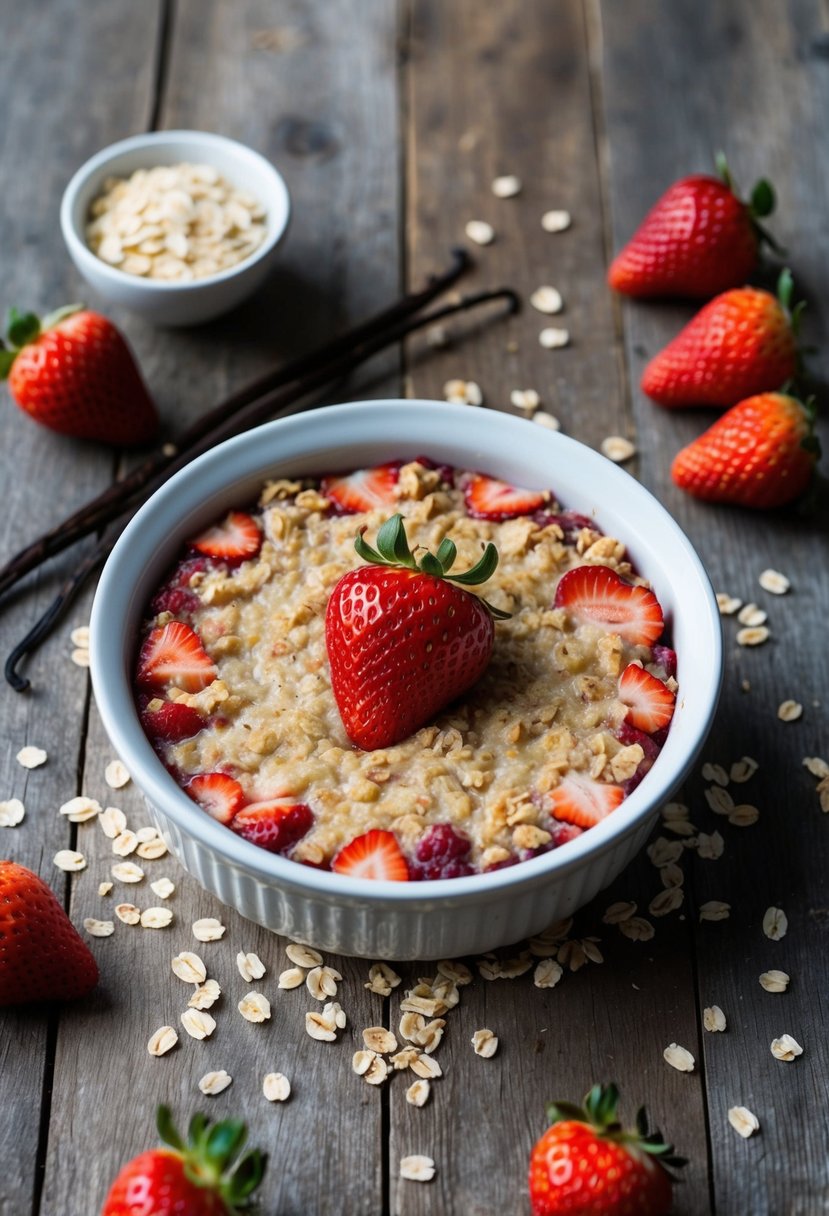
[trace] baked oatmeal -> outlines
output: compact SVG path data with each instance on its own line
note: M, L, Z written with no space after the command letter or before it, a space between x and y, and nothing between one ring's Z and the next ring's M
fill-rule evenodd
M621 541L603 534L590 519L560 508L552 492L530 491L423 459L319 479L277 480L265 484L256 507L235 511L191 542L149 606L137 665L136 695L143 726L171 774L204 810L252 841L304 864L371 876L419 879L461 876L514 864L564 844L612 812L651 768L667 735L675 700L676 655L664 639L662 612L652 592L632 567ZM497 548L498 565L485 583L464 593L483 597L497 613L491 659L474 686L411 734L392 745L364 751L349 739L332 688L325 627L328 599L341 578L364 563L354 546L357 533L373 543L382 524L399 513L409 547L417 554L457 547L456 570L474 567L488 544ZM348 864L359 840L364 854L391 847L398 857L394 867Z

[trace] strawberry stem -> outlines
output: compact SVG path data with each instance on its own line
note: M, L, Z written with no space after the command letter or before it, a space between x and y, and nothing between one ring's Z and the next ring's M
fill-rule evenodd
M759 243L766 243L779 256L786 254L784 249L759 221L772 214L776 206L776 194L773 186L766 178L760 178L752 190L749 201L746 205L747 211ZM724 152L720 149L714 157L717 174L730 191L739 199L739 194Z
M604 1085L596 1083L585 1097L582 1107L566 1101L558 1101L548 1104L547 1113L551 1124L564 1121L574 1121L583 1123L593 1128L597 1135L620 1144L630 1144L656 1158L662 1166L683 1167L687 1160L676 1155L673 1146L665 1141L658 1129L650 1130L645 1109L641 1106L636 1115L636 1126L632 1129L625 1129L618 1119L619 1090L615 1083Z
M247 1138L247 1128L241 1120L231 1119L213 1125L208 1117L200 1113L195 1113L190 1121L186 1143L176 1128L169 1108L163 1105L158 1108L156 1122L161 1139L182 1154L184 1173L194 1185L214 1190L224 1202L229 1216L245 1211L249 1208L248 1199L260 1183L264 1174L267 1158L259 1149L252 1150L234 1164Z

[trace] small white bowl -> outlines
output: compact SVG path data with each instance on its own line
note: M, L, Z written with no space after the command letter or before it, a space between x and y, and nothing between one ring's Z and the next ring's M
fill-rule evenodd
M188 465L151 497L123 532L101 576L91 618L91 668L96 700L107 734L148 802L157 827L184 867L206 888L248 918L282 934L333 952L372 958L413 959L459 957L519 941L586 903L617 876L644 844L662 805L676 792L700 752L717 706L722 667L721 624L714 594L700 559L669 513L637 481L601 455L574 440L506 414L437 402L383 400L324 408L268 424L221 444ZM562 505L596 519L599 527L624 541L638 570L652 583L670 628L678 659L679 694L670 733L650 773L612 815L563 847L500 871L426 882L372 882L306 867L256 847L205 814L168 774L141 728L132 691L138 632L150 596L179 553L183 541L232 506L251 500L267 478L312 475L326 469L354 468L421 454L464 468L479 469L531 488L552 488Z
M285 232L290 214L290 199L284 179L263 156L234 140L208 132L182 130L147 133L128 138L104 148L78 169L67 186L61 202L60 220L63 237L76 268L100 296L161 326L186 326L208 321L233 308L253 293L270 271L276 249ZM106 177L128 177L137 169L185 162L211 165L233 185L250 193L262 203L266 211L266 237L252 255L237 265L208 277L188 282L166 282L129 274L103 261L89 247L84 233L92 201L102 192Z

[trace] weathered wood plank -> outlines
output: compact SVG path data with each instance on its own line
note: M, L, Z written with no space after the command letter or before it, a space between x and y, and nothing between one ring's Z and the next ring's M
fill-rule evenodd
M580 3L556 5L554 22L544 3L495 8L460 2L414 4L409 75L409 273L416 278L445 245L462 238L467 219L486 219L496 228L496 242L478 253L478 284L505 281L517 287L525 300L543 282L559 287L566 303L562 317L546 318L528 306L518 318L411 368L414 393L440 397L444 381L455 376L477 380L489 405L508 409L510 389L535 387L566 432L596 447L609 434L633 434L614 326L614 305L604 285L605 257L600 171L596 153L587 30ZM700 1056L687 924L674 917L650 943L629 943L600 917L612 899L635 899L644 910L661 885L650 862L640 861L575 921L574 936L597 935L608 962L568 976L551 992L534 988L531 973L514 980L477 981L463 990L460 1006L447 1015L446 1037L438 1054L445 1076L434 1083L430 1105L421 1110L405 1105L398 1078L390 1095L392 1212L409 1214L489 1213L526 1209L526 1167L531 1145L544 1128L544 1103L555 1097L580 1098L596 1080L616 1079L622 1086L625 1116L631 1118L640 1100L694 1161L677 1208L684 1216L701 1216L708 1211L703 1092L700 1078L680 1076L662 1063L662 1048L677 1040ZM395 1178L400 1157L415 1151L434 1156L439 1173L428 1187ZM573 338L570 349L547 352L539 346L537 334L547 324L567 326ZM477 1058L469 1042L474 1031L485 1026L500 1036L501 1046L493 1060ZM554 236L543 231L539 218L550 208L566 208L573 214L573 230ZM491 194L490 181L502 173L516 173L525 184L519 197L499 201ZM470 425L485 425L485 416L470 410ZM414 975L434 973L424 963Z
M382 1205L381 1094L354 1075L349 1064L362 1027L382 1020L382 999L366 992L367 964L329 959L345 977L340 998L350 1022L337 1044L317 1043L305 1034L304 1012L319 1007L306 990L278 991L277 976L287 963L283 941L243 920L199 889L170 858L146 864L147 880L135 887L119 886L103 900L95 892L116 859L97 825L79 832L91 863L72 893L73 917L112 917L111 906L122 899L143 908L164 903L145 888L154 875L170 874L176 883L173 926L157 933L117 922L114 936L94 943L104 973L99 992L61 1029L56 1068L55 1123L73 1131L52 1139L41 1214L78 1215L74 1174L81 1156L88 1164L83 1209L99 1204L120 1163L155 1140L152 1117L159 1101L167 1101L184 1122L198 1108L216 1117L232 1113L245 1117L272 1160L261 1201L266 1212L376 1214ZM261 0L234 5L186 1L176 5L160 126L208 128L240 139L268 155L287 177L295 210L273 280L238 313L198 330L160 333L125 317L171 427L187 422L252 376L375 310L398 294L395 9L383 1L277 5ZM171 956L185 948L197 951L225 991L214 1012L218 1027L210 1040L194 1042L178 1021L189 995L170 969ZM107 792L101 775L112 754L93 707L85 755L84 792L121 806L136 825L148 820L135 791ZM272 1002L273 1018L261 1026L245 1023L235 1006L249 987L265 993ZM265 1103L261 1079L269 1071L283 1071L293 1083L293 1097L285 1107ZM152 1032L163 1023L177 1026L181 1042L169 1056L152 1060L145 1047ZM218 915L228 928L223 941L201 946L189 933L193 919ZM395 352L376 363L371 393L400 392ZM246 986L233 961L239 950L257 952L269 970L263 979ZM232 1087L214 1099L200 1095L196 1084L206 1071L224 1068L234 1077ZM349 393L344 384L331 397ZM324 1139L325 1152L311 1151Z
M829 673L825 649L817 645L829 592L825 513L801 520L794 512L758 515L697 504L672 487L668 470L673 453L711 421L711 413L663 414L633 389L644 479L681 522L705 558L717 587L769 611L772 641L754 652L735 645L736 621L726 620L726 676L722 707L709 744L710 757L727 765L744 753L756 757L762 769L749 785L731 787L735 800L756 803L762 815L757 827L741 830L713 817L696 782L689 791L693 820L707 832L718 826L727 840L722 861L700 863L693 882L696 903L715 898L732 903L729 922L699 925L695 938L701 1005L718 1003L730 1020L727 1034L704 1036L716 1211L750 1211L757 1216L823 1210L827 1188L827 1118L818 1077L825 1075L827 1046L817 994L823 975L827 838L811 778L801 767L802 756L825 753L825 690ZM780 205L769 225L784 245L797 282L809 299L806 341L823 333L827 298L827 234L813 199L824 196L828 166L822 134L829 98L826 71L815 44L825 33L826 10L819 3L738 3L705 11L688 2L655 8L635 2L601 7L605 45L603 83L610 151L614 235L617 248L668 182L690 171L705 171L715 148L724 147L745 189L762 173L776 182ZM691 307L633 304L624 307L627 355L634 386L645 363L691 314ZM742 1103L758 1114L762 1133L747 1143L737 1137L726 1122L727 1108ZM785 941L768 942L760 925L768 905L784 907L792 925ZM757 577L766 566L784 570L794 585L789 597L776 599L758 587ZM769 1050L770 1039L787 1031L804 1045L804 1056L794 1064L776 1062ZM774 966L792 975L791 991L782 996L766 994L758 984L759 973ZM776 719L776 706L791 696L804 704L803 720L787 725ZM814 363L825 381L826 351Z
M4 250L4 308L13 304L43 313L83 294L58 232L58 206L63 188L76 167L99 147L143 124L149 109L158 7L154 2L141 9L120 2L88 9L79 23L75 3L58 0L50 4L2 5L3 38L0 47L0 103L5 117L0 138L0 158L4 166L0 219ZM70 662L69 625L50 641L26 669L34 688L26 695L15 694L4 682L0 688L0 798L21 797L28 813L20 828L2 830L1 854L37 870L63 898L65 876L51 864L55 852L71 843L72 826L57 816L57 807L76 793L77 769L85 721L87 674ZM0 476L4 489L4 508L0 522L0 560L4 561L21 546L106 485L112 473L108 451L68 440L32 424L12 403L4 389ZM0 1082L8 1104L0 1129L0 1214L18 1216L30 1211L40 1185L42 1165L39 1150L41 1097L51 1066L47 1053L49 1028L58 1013L29 1009L2 1011ZM0 649L3 658L46 608L74 563L72 559L55 562L1 606ZM28 773L16 763L15 754L26 743L44 747L50 755L46 766ZM88 615L88 599L77 604L72 623Z

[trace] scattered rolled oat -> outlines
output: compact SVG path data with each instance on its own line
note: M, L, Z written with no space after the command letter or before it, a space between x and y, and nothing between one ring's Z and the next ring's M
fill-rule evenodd
M716 600L720 614L725 615L732 615L738 611L742 606L742 600L731 596L726 593L716 593Z
M54 864L60 869L66 872L77 872L83 870L87 864L85 857L79 852L73 850L65 849L57 852L53 859Z
M419 1079L412 1083L405 1092L405 1098L407 1103L416 1107L423 1107L429 1098L431 1088L430 1081L425 1079Z
M192 924L192 931L195 938L202 942L207 942L221 940L227 928L217 919L208 917L199 919Z
M495 178L491 185L492 192L497 197L503 199L513 197L520 193L522 186L521 180L516 175L503 175Z
M119 808L110 806L101 811L98 820L100 826L106 836L113 840L117 838L126 830L127 824L126 814Z
M744 756L740 760L733 763L730 769L730 778L732 782L739 784L747 782L757 772L759 765L757 761L750 757Z
M106 783L111 789L119 789L128 784L131 779L129 771L120 759L115 759L107 764L104 775Z
M141 913L140 922L142 927L154 929L162 929L168 927L172 922L174 914L169 908L159 907L151 907Z
M766 911L763 918L763 930L765 935L771 940L780 940L785 936L788 926L788 922L786 914L781 909L771 906Z
M471 1041L474 1050L477 1055L486 1058L491 1058L497 1052L499 1041L496 1035L490 1029L479 1029L474 1032Z
M216 1023L212 1016L203 1010L188 1007L181 1015L180 1020L188 1035L196 1039L202 1040L210 1036L215 1029Z
M731 811L728 816L728 822L734 826L743 827L752 826L758 822L760 814L759 810L755 806L748 804L740 804Z
M381 1085L388 1078L388 1064L381 1056L376 1053L372 1052L368 1067L364 1071L361 1075L368 1084L375 1086Z
M793 700L785 700L778 706L777 715L780 720L784 722L792 722L801 718L803 713L803 705Z
M281 972L278 978L278 988L288 990L296 988L302 985L305 980L305 973L300 967L292 967Z
M147 1045L148 1052L153 1056L159 1057L165 1054L175 1046L178 1041L178 1035L175 1029L170 1026L162 1026L152 1035Z
M163 877L150 883L150 887L157 897L165 899L170 897L175 892L175 885L168 877Z
M86 648L76 648L71 653L70 657L72 662L79 667L86 668L90 667L90 651Z
M243 979L250 983L253 979L260 979L265 975L266 967L255 953L251 953L239 952L236 957L237 967Z
M34 769L44 764L47 759L47 753L44 749L30 745L22 748L16 755L17 762L23 767L27 769Z
M290 943L286 948L286 955L296 966L308 969L323 965L323 957L319 952L307 946L297 943Z
M270 1002L262 993L252 992L242 998L237 1007L242 1016L247 1020L254 1023L260 1023L271 1018L271 1009Z
M691 1072L694 1070L695 1060L691 1052L675 1043L672 1043L663 1050L663 1057L669 1065L679 1071L686 1072Z
M646 919L642 917L635 916L618 924L619 931L626 937L631 940L638 941L648 941L653 939L655 932L653 925Z
M128 903L122 903L115 906L114 911L119 920L128 925L134 925L138 924L141 918L141 911L135 905Z
M658 868L671 864L677 863L683 855L684 847L681 840L670 840L660 835L647 849L647 854L653 865Z
M742 608L738 614L738 620L742 625L754 628L764 625L768 618L768 614L753 603L748 603Z
M327 997L336 996L338 989L338 982L342 981L342 975L333 968L328 966L318 966L309 971L305 980L308 991L314 998L323 1003Z
M714 783L722 787L728 786L729 780L729 775L722 765L708 761L702 765L701 773L703 780Z
M781 993L787 990L790 980L789 975L781 970L772 969L763 973L759 977L759 982L763 989L771 993Z
M128 861L123 861L112 866L111 873L116 880L125 883L137 883L143 880L144 876L144 870L135 863Z
M491 244L495 238L495 232L492 226L485 221L471 220L465 224L465 231L468 238L475 243L481 246L485 246Z
M368 1049L380 1054L390 1054L396 1052L398 1048L398 1041L392 1032L382 1026L366 1027L362 1032L363 1042Z
M684 893L681 886L676 885L667 887L658 893L650 902L648 909L652 916L661 917L679 909L684 901Z
M789 579L781 573L770 568L762 571L758 579L759 585L766 591L772 594L781 595L789 591L791 585Z
M89 649L90 631L87 625L77 627L70 632L70 640L73 646L80 649Z
M137 849L137 855L143 859L150 860L156 860L166 855L168 851L168 846L164 840L157 836L148 840L139 841Z
M556 986L563 976L563 969L557 961L551 958L540 960L536 966L533 977L533 984L540 989L552 988Z
M684 883L685 876L683 871L679 865L672 863L659 869L659 874L663 887L668 888L676 888L681 887Z
M570 341L570 335L567 329L551 327L547 327L542 330L539 335L539 343L546 349L556 349L566 347Z
M602 918L603 923L610 924L618 924L633 917L637 910L637 904L633 901L621 901L611 904L605 911Z
M549 413L540 410L533 415L532 419L533 423L554 431L558 431L561 429L559 420Z
M136 830L135 834L136 840L140 843L145 843L157 839L159 835L157 829L151 826L145 826Z
M85 822L99 815L101 811L101 806L96 800L79 795L60 806L59 813L64 816L71 822Z
M458 379L453 379L446 382L443 387L444 399L450 403L478 406L483 405L483 394L477 382Z
M759 1130L759 1121L756 1116L744 1106L736 1106L728 1109L728 1121L738 1134L744 1138L749 1138L755 1131Z
M109 881L106 881L99 883L98 892L99 898L108 895L113 888L113 883Z
M432 1079L442 1076L442 1071L441 1066L435 1058L428 1054L417 1053L409 1062L408 1067L419 1077L428 1079Z
M734 808L734 802L732 797L727 790L718 785L714 785L704 791L704 795L709 808L716 814L727 816Z
M401 1158L400 1164L400 1178L420 1182L428 1182L434 1178L436 1170L434 1160L430 1157L423 1155L412 1155Z
M173 958L171 964L174 974L186 983L203 984L206 978L206 967L202 959L196 953L184 951Z
M529 414L533 413L539 408L541 403L539 393L533 389L529 389L523 390L515 389L510 392L510 400L511 404Z
M25 816L25 807L21 800L15 799L0 801L0 827L14 827L21 823Z
M138 845L138 841L135 833L128 829L124 829L112 842L112 850L115 855L122 857L126 857L136 850Z
M471 984L474 978L472 973L468 966L462 962L455 960L442 960L437 963L437 972L458 986L465 986Z
M383 996L389 996L393 988L397 987L401 982L401 977L390 967L384 963L374 963L369 970L369 981L363 986L371 991Z
M221 994L221 990L217 981L213 979L208 979L197 988L188 1002L189 1007L201 1010L210 1008L218 999Z
M558 233L564 231L570 227L571 223L571 217L569 212L565 210L549 210L542 215L541 222L543 229L549 233Z
M602 452L607 458L616 463L622 463L633 457L637 451L634 444L626 438L619 436L609 436L602 440L600 447Z
M373 1062L377 1057L377 1053L372 1049L360 1049L353 1054L352 1061L352 1070L358 1075L362 1076L367 1072Z
M725 1032L727 1023L725 1015L722 1009L718 1006L714 1005L703 1010L703 1024L706 1031L712 1032Z
M323 1013L309 1012L305 1014L305 1028L310 1037L322 1041L335 1041L337 1029L343 1029L346 1023L345 1015L338 1003L324 1005Z
M289 1098L291 1091L290 1083L287 1077L280 1073L268 1073L264 1078L263 1083L263 1092L266 1099L271 1102L284 1102Z
M696 851L698 856L702 859L714 860L718 859L722 856L724 849L724 839L718 831L714 831L711 835L702 832L698 833Z
M224 1070L219 1070L206 1073L198 1082L198 1086L201 1092L207 1096L214 1096L225 1090L232 1082L231 1076Z
M738 631L736 638L738 645L743 646L756 646L764 643L770 638L770 630L764 625L756 627L747 627Z
M550 315L560 313L563 307L563 300L559 291L551 286L545 285L537 288L530 297L530 303L539 312Z
M699 910L699 917L700 921L719 921L730 918L731 905L723 901L715 900L709 900L700 905Z
M829 763L819 757L805 757L802 762L803 766L807 768L811 775L821 780L823 780L829 777Z
M107 937L113 934L115 929L114 922L88 917L83 920L83 927L91 936L98 937Z
M803 1053L803 1049L792 1036L788 1034L784 1034L771 1042L770 1049L775 1058L782 1061L790 1062Z

